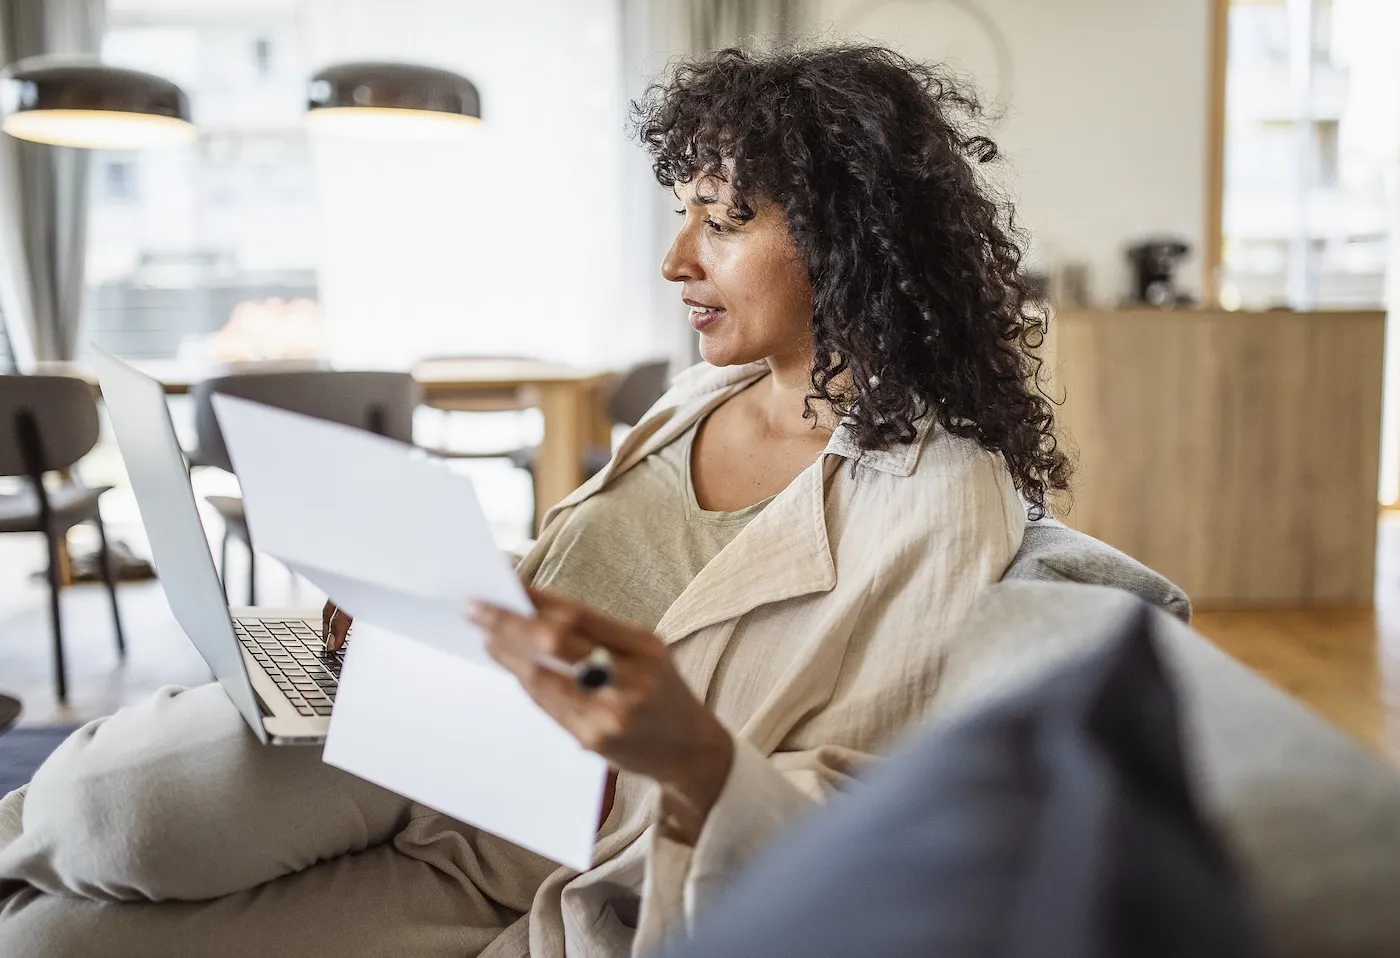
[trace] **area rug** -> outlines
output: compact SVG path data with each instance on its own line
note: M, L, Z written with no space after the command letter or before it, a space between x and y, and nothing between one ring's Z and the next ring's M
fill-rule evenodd
M34 772L42 763L77 727L72 725L55 725L12 728L0 735L0 797L29 782Z

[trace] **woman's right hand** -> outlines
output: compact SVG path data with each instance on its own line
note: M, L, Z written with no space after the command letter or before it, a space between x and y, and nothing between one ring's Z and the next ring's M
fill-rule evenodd
M350 615L337 607L334 603L328 600L323 609L323 625L322 632L323 640L328 651L335 651L344 646L349 631L353 621Z

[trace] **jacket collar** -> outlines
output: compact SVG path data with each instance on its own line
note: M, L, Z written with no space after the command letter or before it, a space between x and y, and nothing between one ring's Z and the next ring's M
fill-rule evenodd
M839 459L824 453L746 525L740 533L696 575L662 617L655 631L669 644L714 624L735 619L760 606L831 589L836 585L836 572L829 542L824 501L826 484Z
M935 423L935 417L926 415L915 422L915 436L912 442L881 450L862 450L857 443L852 429L844 421L834 432L824 452L858 462L858 466L901 477L907 477L913 474L922 450Z
M619 473L673 439L726 398L768 372L767 363L759 362L739 366L718 368L702 365L689 369L679 377L674 401L656 412L655 417L671 413L671 429L645 434L655 436L642 454L629 461L627 442L610 465L618 467ZM857 443L853 430L844 421L834 432L823 454L859 461L860 466L905 478L913 473L922 449L935 422L933 415L925 415L916 421L914 441L882 450L863 451ZM638 436L638 446L646 439Z
M844 422L834 432L823 453L742 530L736 538L701 570L663 616L655 631L670 644L709 626L736 618L759 606L832 589L837 579L827 529L825 501L828 482L844 461L856 461L858 471L868 469L900 477L910 476L934 426L931 415L917 422L915 441L886 450L862 451ZM697 368L683 374L669 399L634 428L604 471L581 486L547 513L544 525L549 526L559 512L590 498L647 456L675 440L703 416L768 371L765 363L723 369Z

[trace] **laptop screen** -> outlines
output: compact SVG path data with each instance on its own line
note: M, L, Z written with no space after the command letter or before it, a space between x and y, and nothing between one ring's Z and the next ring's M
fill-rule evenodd
M174 616L249 724L263 735L260 713L241 655L219 579L200 518L181 447L178 442L161 384L109 353L93 345L103 396L149 540L156 569Z

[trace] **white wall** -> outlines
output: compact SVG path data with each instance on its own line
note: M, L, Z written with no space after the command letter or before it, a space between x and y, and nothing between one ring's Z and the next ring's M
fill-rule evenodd
M322 240L320 285L338 362L401 365L427 354L459 352L530 354L583 363L625 361L637 353L625 323L618 323L621 283L621 151L624 147L620 60L620 18L612 0L311 0L312 64L358 59L399 59L453 69L471 78L481 93L485 122L477 135L463 142L352 142L317 139L312 147Z
M1045 267L1078 261L1089 265L1091 291L1098 303L1114 303L1129 287L1123 244L1149 234L1170 233L1188 239L1196 253L1181 272L1182 286L1198 291L1205 220L1209 39L1209 0L975 0L975 4L916 0L814 0L814 26L832 36L862 35L890 44L919 59L957 58L995 98L1000 84L995 45L969 8L980 10L1004 37L1011 69L1008 111L992 135L1009 156L1017 174L1013 187L1021 222L1032 234L1034 259Z

